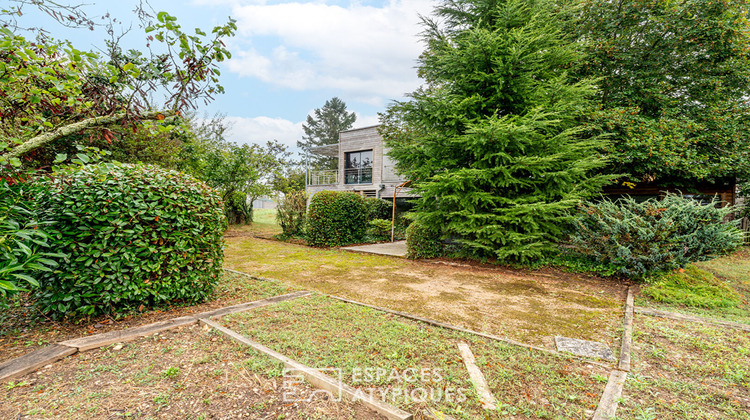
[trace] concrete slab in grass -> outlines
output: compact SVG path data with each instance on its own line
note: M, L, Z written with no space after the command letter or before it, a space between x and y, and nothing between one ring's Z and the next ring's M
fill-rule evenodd
M61 359L77 352L77 348L56 344L41 348L33 352L0 364L0 381L24 375L39 368L55 362Z
M405 257L407 252L406 241L397 241L390 243L383 243L367 245L363 245L343 247L342 249L349 251L360 252L382 255L402 257Z
M78 351L84 351L105 346L114 343L134 340L138 338L148 336L165 330L197 323L197 319L191 316L187 316L150 324L138 327L98 334L60 342L59 344L78 349Z
M597 358L613 362L616 360L612 351L609 347L602 343L578 339L559 336L555 336L555 341L558 352L567 352L579 356L591 358Z

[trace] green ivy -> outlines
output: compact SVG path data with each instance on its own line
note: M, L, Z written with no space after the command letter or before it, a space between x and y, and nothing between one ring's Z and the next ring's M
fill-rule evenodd
M48 192L40 197L39 207L46 220L53 221L49 231L53 248L68 255L58 259L58 269L41 277L37 295L39 308L55 317L103 314L173 302L199 302L211 293L220 274L223 260L223 233L226 227L222 201L212 189L188 175L147 165L109 164L80 166L49 181Z
M307 239L309 244L313 246L340 246L359 242L363 240L368 225L369 209L363 197L355 193L349 192L323 191L315 194L311 199L307 217Z

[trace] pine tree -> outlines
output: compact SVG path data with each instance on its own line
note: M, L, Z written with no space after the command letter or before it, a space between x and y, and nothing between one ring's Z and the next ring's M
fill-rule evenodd
M414 218L458 242L469 256L507 261L529 261L553 249L574 206L608 182L609 178L595 173L605 162L597 150L603 146L603 139L591 135L583 116L589 111L594 88L590 80L573 82L569 74L579 58L576 46L560 30L568 15L557 10L554 0L446 0L434 11L443 24L424 18L424 40L427 46L420 58L419 73L426 83L406 101L392 104L382 116L381 132L400 172L412 180L420 197L416 202Z
M305 152L315 147L338 143L339 139L339 133L351 128L356 120L356 116L354 112L347 112L347 108L346 103L337 97L331 99L326 101L322 108L318 108L313 111L313 115L307 115L306 123L302 126L305 134L302 141L298 141L297 145ZM311 157L312 164L319 169L336 169L336 159L332 157L318 156L313 154Z

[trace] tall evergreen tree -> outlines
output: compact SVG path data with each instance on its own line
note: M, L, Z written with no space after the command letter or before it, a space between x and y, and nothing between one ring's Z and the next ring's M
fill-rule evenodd
M630 172L632 181L658 181L660 185L671 184L689 186L697 181L750 180L750 44L747 0L650 0L584 0L581 16L570 29L586 42L585 65L579 68L579 75L600 79L597 100L602 104L599 114L602 127L612 134L610 172Z
M338 143L339 139L339 132L351 129L356 120L356 116L354 112L347 112L347 108L346 103L337 97L331 99L326 101L322 108L318 108L313 111L313 115L308 115L305 123L302 127L305 134L302 141L298 141L297 145L306 152L315 147ZM336 169L336 158L321 156L313 154L311 157L312 164L319 169Z
M426 84L410 95L411 101L393 103L381 117L381 131L400 172L412 180L420 197L416 202L414 217L429 227L457 240L472 257L524 261L535 258L552 249L561 232L569 210L610 180L596 172L605 162L597 151L605 142L591 134L583 116L589 111L594 88L589 80L572 82L569 71L577 66L580 57L575 44L560 31L567 16L553 0L446 0L435 9L436 20L423 19L426 49L420 57L419 74Z

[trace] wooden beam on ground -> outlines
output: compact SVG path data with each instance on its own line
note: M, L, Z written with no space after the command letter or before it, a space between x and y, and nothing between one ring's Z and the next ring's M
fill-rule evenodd
M624 328L618 367L621 370L628 372L631 370L631 356L630 356L632 344L633 321L634 317L634 299L632 287L629 287L627 296L626 305L623 324Z
M60 342L59 344L75 348L79 351L84 351L93 349L116 343L130 341L143 337L149 336L159 332L182 326L190 325L197 323L197 319L191 316L187 316L164 321L158 322L137 327L97 334Z
M354 401L360 401L369 408L393 420L410 420L414 417L409 413L366 394L358 391L354 388L315 369L308 367L269 348L223 326L209 319L200 319L200 322L217 330L236 341L252 348L283 364L288 369L304 376L306 380L316 387L329 392L334 396L343 395L348 399Z
M468 344L461 342L457 345L472 382L481 402L483 409L493 411L497 410L497 402L493 395L490 391L485 378L483 374L476 364L474 356Z
M612 420L615 416L616 411L618 407L618 399L620 398L628 373L620 370L614 370L610 373L608 381L592 420Z
M698 323L742 330L750 332L750 325L727 321L715 320L707 318L672 312L663 311L642 307L635 307L635 312L640 314L676 320L693 322Z
M22 376L39 368L55 362L61 359L76 353L78 349L58 344L52 344L20 357L5 362L0 365L0 381L17 377Z
M308 296L312 295L312 292L306 291L300 291L291 293L267 298L251 302L221 308L214 310L192 315L195 318L212 318L229 314L247 311L256 308L280 302Z

